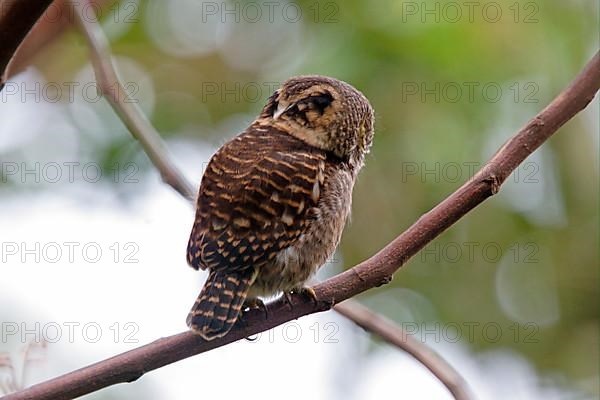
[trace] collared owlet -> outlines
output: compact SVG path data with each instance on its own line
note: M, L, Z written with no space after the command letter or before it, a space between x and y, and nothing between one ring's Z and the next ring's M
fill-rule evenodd
M350 211L353 185L372 143L374 132L374 112L366 97L346 82L323 76L301 76L291 78L270 96L259 117L243 132L222 146L211 159L202 178L197 201L197 210L187 249L187 261L195 269L208 269L209 276L186 321L193 332L208 340L224 336L236 322L244 306L257 303L259 297L302 290L305 282L334 253Z

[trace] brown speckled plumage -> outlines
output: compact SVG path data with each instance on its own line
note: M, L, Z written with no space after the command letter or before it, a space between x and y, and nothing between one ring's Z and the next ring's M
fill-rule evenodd
M188 324L194 332L208 340L225 335L237 320L245 301L301 288L304 283L333 253L340 239L351 205L352 187L373 139L373 112L366 98L348 84L331 78L316 76L302 76L289 79L269 99L258 119L242 133L224 145L212 158L203 176L198 198L196 217L189 240L187 258L193 268L210 270L209 278L188 316Z

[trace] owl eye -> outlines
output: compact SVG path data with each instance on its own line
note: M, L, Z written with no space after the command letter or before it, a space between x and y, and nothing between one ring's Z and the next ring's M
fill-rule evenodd
M325 94L314 95L307 98L306 102L313 105L314 108L318 110L320 114L323 114L325 110L334 100L332 95L328 93L323 93Z

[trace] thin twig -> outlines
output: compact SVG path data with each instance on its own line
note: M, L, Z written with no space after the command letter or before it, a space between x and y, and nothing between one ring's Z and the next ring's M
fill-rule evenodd
M566 122L589 104L600 87L600 54L597 53L570 85L543 110L510 139L474 177L430 211L424 215L408 229L375 255L347 271L314 286L316 302L299 295L290 296L289 302L280 299L267 305L268 319L261 310L252 310L245 314L244 323L235 325L228 335L208 342L188 331L158 340L154 342L5 397L4 400L66 400L87 394L115 384L134 381L148 372L172 363L225 345L312 313L328 310L334 305L369 289L389 282L393 275L406 261L480 203L498 192L502 184L512 171Z
M452 367L444 361L436 362L442 358L440 356L418 357L420 354L436 354L424 344L416 340L402 340L405 335L401 329L359 303L349 299L342 305L333 309L368 331L379 336L390 344L408 352L421 362L433 362L437 365L425 365L448 389L454 395L457 400L467 400L471 397L462 394L468 393L466 383ZM88 22L78 14L79 24L90 45L95 72L98 78L110 76L103 85L111 88L123 86L118 80L112 64L109 44L104 34L98 25ZM131 130L132 135L137 138L147 138L139 141L146 144L143 149L150 153L160 155L159 159L170 161L159 135L154 129L147 131L144 126L139 126L135 132ZM183 193L177 188L192 188L190 184L172 162L154 164L163 176L170 176L171 180L164 180L168 185L177 184L174 189L191 201L194 197L191 191ZM367 313L372 316L371 321L382 321L383 325L379 327L376 323L364 324L364 318ZM138 113L142 112L138 107L129 111L125 110L117 111L120 116L130 112ZM125 102L115 102L112 108L121 108ZM399 337L390 336L394 331ZM146 119L141 114L138 119ZM169 170L163 170L168 164ZM160 147L155 145L160 142ZM150 156L151 160L157 159ZM355 316L360 319L355 320Z
M194 199L194 189L185 179L169 158L167 150L159 134L145 116L137 104L135 99L131 99L128 92L121 84L111 56L107 39L96 22L92 22L81 16L82 9L87 4L84 0L76 3L76 20L88 43L91 50L91 58L99 88L102 94L106 95L110 105L124 123L134 138L138 140L151 161L158 169L164 182L173 188L181 195L190 200Z
M39 361L31 356L33 350L40 348L44 350L46 349L47 342L43 339L40 343L33 341L26 344L23 350L21 372L21 379L17 379L17 371L11 357L6 353L0 353L0 372L4 369L8 370L8 375L4 380L0 379L0 394L3 393L7 394L24 389L27 379L27 373L31 366L31 361Z
M19 384L19 390L22 390L24 388L27 381L27 374L32 366L32 362L43 360L45 358L33 358L32 353L37 350L41 350L45 351L48 343L43 339L39 342L32 341L28 343L25 347L23 354L23 364L21 374L21 380Z
M351 320L366 330L371 332L376 331L378 336L406 352L422 364L438 379L443 383L456 400L467 400L473 398L466 381L451 365L428 346L414 338L400 327L390 320L378 314L373 312L368 308L355 301L350 299L334 306L334 308L337 312Z
M15 370L13 362L10 356L6 353L0 353L0 393L4 393L7 394L15 391L19 389L16 384L17 379ZM3 370L7 370L5 374L2 374ZM6 375L4 377L1 375Z

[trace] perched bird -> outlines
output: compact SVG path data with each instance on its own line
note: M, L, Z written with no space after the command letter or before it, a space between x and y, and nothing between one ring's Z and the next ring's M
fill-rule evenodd
M187 262L195 269L208 269L209 276L186 321L192 331L207 340L224 336L236 322L243 308L263 304L258 298L283 292L302 291L304 282L334 253L350 211L353 185L372 143L374 132L374 112L366 97L347 83L324 76L301 76L291 78L272 94L258 118L243 132L222 146L211 159L204 173L199 191L196 214L187 249Z

